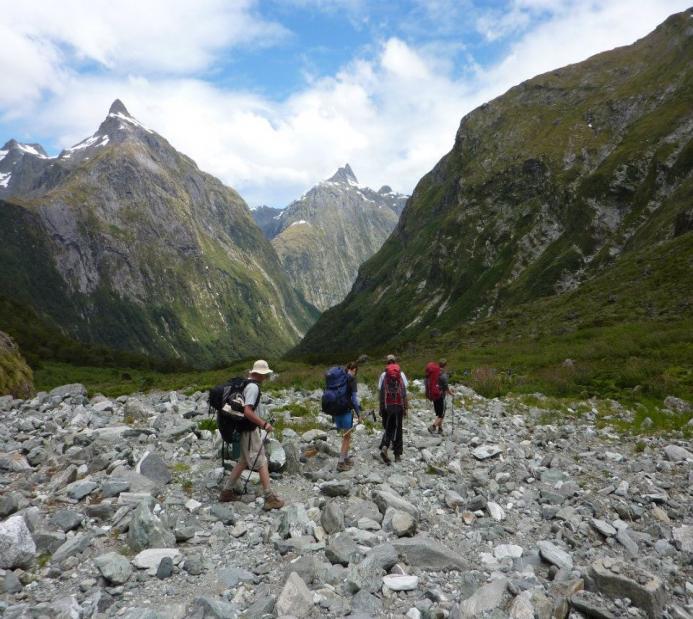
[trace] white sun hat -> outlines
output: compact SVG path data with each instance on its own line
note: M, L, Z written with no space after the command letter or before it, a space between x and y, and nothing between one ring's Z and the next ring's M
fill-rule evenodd
M273 372L269 367L267 362L264 360L256 360L253 367L251 373L264 375L265 374L269 374Z

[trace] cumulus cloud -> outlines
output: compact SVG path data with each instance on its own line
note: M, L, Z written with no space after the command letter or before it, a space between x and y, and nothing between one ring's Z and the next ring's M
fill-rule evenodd
M517 0L508 4L508 11L542 15L542 19L527 28L507 46L507 52L492 66L482 67L469 60L468 70L460 72L451 58L439 57L446 46L437 47L429 41L419 46L393 35L360 53L333 75L311 79L304 87L280 101L215 85L212 81L168 71L165 59L158 65L162 72L144 72L135 53L129 58L114 54L112 45L100 48L101 62L123 63L124 71L90 76L62 63L60 49L34 48L63 71L61 85L30 117L39 134L54 135L61 146L69 146L94 131L113 99L119 96L138 119L170 140L176 148L194 158L199 166L240 191L249 203L283 206L314 183L332 174L337 167L349 161L361 181L376 188L385 183L407 193L452 145L462 115L521 81L551 69L581 60L597 52L631 42L646 34L671 13L686 8L681 0L664 0L634 3L607 0L585 4L556 0ZM215 47L203 46L192 65L207 65ZM252 19L251 4L246 2L246 16ZM446 0L440 0L436 9L444 11ZM274 27L260 21L257 28ZM47 79L37 67L38 79Z
M60 94L65 91L69 75L89 73L96 69L123 76L133 73L161 75L184 75L208 69L221 53L239 45L268 45L287 36L288 31L279 24L262 18L257 12L254 0L195 0L118 0L63 0L59 2L46 2L41 0L1 1L0 37L3 42L3 52L0 58L0 105L20 104L30 105L45 91Z

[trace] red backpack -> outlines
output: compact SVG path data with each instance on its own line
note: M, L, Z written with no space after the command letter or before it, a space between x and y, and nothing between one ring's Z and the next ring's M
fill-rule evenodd
M426 366L425 370L426 382L426 399L433 401L438 400L442 395L439 383L439 380L441 372L441 368L439 364L435 362L429 362Z
M384 396L384 402L385 406L394 405L402 406L404 401L403 392L403 382L401 376L401 371L398 364L389 364L386 368L382 387Z

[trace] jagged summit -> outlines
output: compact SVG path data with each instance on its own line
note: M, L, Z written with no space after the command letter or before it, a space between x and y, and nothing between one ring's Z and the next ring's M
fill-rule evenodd
M48 155L44 148L38 143L25 144L19 142L13 138L6 142L4 146L0 150L9 152L10 151L21 151L24 153L29 154L43 158L47 158Z
M353 171L348 163L344 167L340 167L333 176L328 179L328 182L341 182L358 184L358 181Z
M131 116L127 109L123 103L120 99L115 99L111 105L109 109L109 114L122 114L126 116Z

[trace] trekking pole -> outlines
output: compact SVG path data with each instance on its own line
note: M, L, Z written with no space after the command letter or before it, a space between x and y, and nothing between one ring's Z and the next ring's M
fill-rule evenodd
M243 491L244 496L247 492L247 486L252 473L255 469L255 467L261 451L264 450L264 443L268 435L268 431L265 431L264 437L262 437L261 441L261 445L256 455L253 465L250 470L246 478Z
M455 427L455 420L454 401L454 397L451 393L450 398L451 407L452 425L452 434L454 437Z

